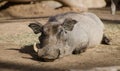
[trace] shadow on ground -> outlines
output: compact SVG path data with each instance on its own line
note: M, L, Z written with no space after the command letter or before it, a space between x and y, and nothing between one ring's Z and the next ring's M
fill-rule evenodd
M28 45L21 47L22 48L18 51L21 53L23 53L31 55L33 57L30 59L34 60L39 61L39 59L36 52L34 52L33 47L33 45Z
M53 68L55 69L47 68L39 67L31 65L24 65L11 62L6 62L0 61L0 70L3 71L62 71L64 70L57 69Z
M27 54L31 56L33 58L24 57L22 58L31 59L36 61L40 61L40 59L38 57L36 52L34 52L33 47L33 45L26 45L20 48L21 49L11 48L7 50L12 50L19 51L21 53Z

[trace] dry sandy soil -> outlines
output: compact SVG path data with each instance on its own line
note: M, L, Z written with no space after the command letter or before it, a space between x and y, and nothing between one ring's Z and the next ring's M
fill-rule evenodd
M38 41L37 37L40 35L35 35L31 29L28 26L29 22L35 22L31 20L26 22L20 21L9 22L7 21L6 23L1 22L2 20L0 22L0 71L47 71L54 70L54 71L58 70L63 71L63 70L68 71L72 69L87 69L96 67L113 66L120 66L120 22L112 22L104 21L105 26L106 28L105 33L110 37L111 41L111 45L100 45L96 47L87 49L87 51L81 54L77 55L73 55L67 56L63 58L58 59L53 62L40 62L32 48L32 46L34 42L38 42ZM40 18L39 21L44 24L48 20L46 19ZM28 17L29 15L25 14L23 9L23 11L25 17ZM45 11L47 12L45 13L52 14L54 13L49 13L49 11ZM17 15L22 16L24 15L23 14L19 14ZM19 12L20 11L16 10L16 15L18 11ZM64 12L63 9L62 12ZM9 10L12 11L14 10ZM29 12L28 10L27 12Z

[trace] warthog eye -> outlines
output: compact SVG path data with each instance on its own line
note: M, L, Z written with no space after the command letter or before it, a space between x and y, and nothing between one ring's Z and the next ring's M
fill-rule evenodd
M39 36L40 46L41 48L45 46L44 45L48 43L47 39L48 39L49 36L47 35L43 32L42 31L40 38Z

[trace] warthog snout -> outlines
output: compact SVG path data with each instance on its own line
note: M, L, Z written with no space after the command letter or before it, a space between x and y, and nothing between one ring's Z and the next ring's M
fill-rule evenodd
M34 47L33 47L35 52L39 53L38 54L38 57L43 61L53 61L59 57L60 53L61 52L57 49L55 49L51 48L51 49L48 47L46 47L39 49L38 50L39 46L38 48L36 43L34 43Z

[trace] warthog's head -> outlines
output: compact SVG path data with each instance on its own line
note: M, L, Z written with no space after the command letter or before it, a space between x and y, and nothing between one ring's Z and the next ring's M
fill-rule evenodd
M69 19L65 19L63 23L55 22L51 22L44 25L42 25L39 23L30 23L29 26L34 32L36 34L41 33L41 36L39 38L40 44L39 46L41 47L36 47L36 44L34 44L34 49L38 54L38 55L41 59L48 60L54 60L58 58L60 54L60 49L58 48L64 48L68 39L67 37L68 31L72 31L72 30L74 26L74 24L78 23L77 22L76 20L72 20L70 17Z

